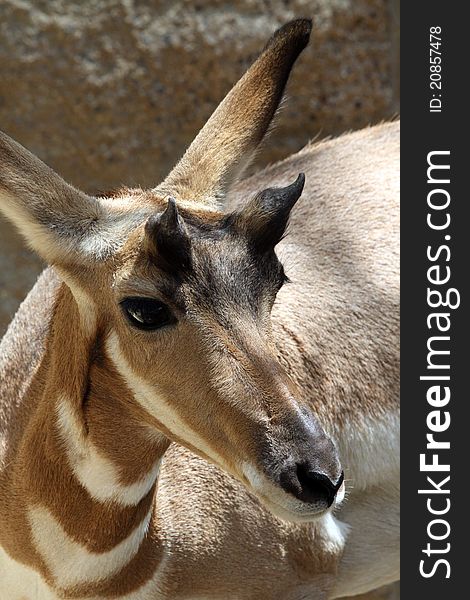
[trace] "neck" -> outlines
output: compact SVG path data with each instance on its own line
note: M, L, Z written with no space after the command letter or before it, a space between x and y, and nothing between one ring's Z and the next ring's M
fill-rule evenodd
M11 515L14 511L23 518L16 518L20 529L0 537L0 542L13 557L38 569L49 584L71 595L94 595L118 589L122 593L129 586L141 585L158 564L159 552L149 552L149 544L154 543L153 505L160 463L170 441L146 424L129 389L100 347L99 341L89 322L82 326L78 308L67 289L60 294L53 322L53 331L43 363L30 390L35 408L26 427L13 462L9 468L9 504L5 521L12 522Z

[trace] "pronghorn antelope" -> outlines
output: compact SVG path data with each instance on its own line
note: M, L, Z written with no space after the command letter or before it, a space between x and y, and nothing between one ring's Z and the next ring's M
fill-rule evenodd
M278 107L292 65L309 40L310 21L301 19L283 26L213 114L170 175L153 190L125 189L112 198L93 197L77 191L7 135L0 135L0 207L35 251L49 264L13 320L0 348L0 600L71 598L270 600L326 599L359 593L398 579L398 263L397 216L398 124L386 124L303 148L299 153L239 183L235 183L263 138ZM350 494L344 503L343 467ZM290 216L290 234L283 239Z

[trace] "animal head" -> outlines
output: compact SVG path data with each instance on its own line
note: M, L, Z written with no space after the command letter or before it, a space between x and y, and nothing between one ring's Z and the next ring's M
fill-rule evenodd
M280 101L291 67L309 39L311 25L308 20L296 20L278 30L260 56L222 102L167 179L153 190L127 190L112 198L93 197L74 189L36 158L6 136L0 137L0 207L19 229L31 247L59 272L75 299L86 335L101 336L108 358L128 384L148 424L237 477L274 512L290 520L309 520L330 507L343 480L335 447L309 409L299 403L296 388L278 362L270 324L270 314L276 295L287 278L274 249L284 235L291 210L303 192L303 173L283 188L259 190L239 211L226 214L218 208L228 186L246 166L266 132Z

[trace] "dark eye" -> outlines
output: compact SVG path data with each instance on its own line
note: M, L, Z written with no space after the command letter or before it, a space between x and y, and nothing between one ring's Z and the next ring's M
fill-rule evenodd
M138 297L127 298L121 301L120 305L124 313L132 325L143 330L155 330L176 322L175 318L166 304L154 299Z

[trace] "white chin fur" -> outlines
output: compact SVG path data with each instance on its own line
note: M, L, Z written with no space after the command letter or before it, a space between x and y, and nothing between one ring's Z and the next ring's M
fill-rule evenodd
M335 499L334 506L337 507L342 503L345 497L345 485L344 480L341 486L336 495Z

